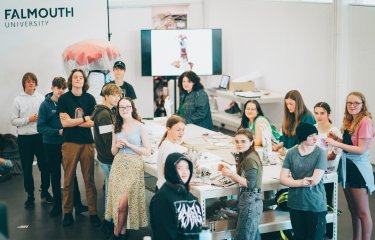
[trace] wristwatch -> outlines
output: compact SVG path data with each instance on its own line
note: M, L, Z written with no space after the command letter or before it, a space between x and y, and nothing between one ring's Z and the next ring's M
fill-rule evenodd
M83 122L86 122L86 120L84 116L82 116Z

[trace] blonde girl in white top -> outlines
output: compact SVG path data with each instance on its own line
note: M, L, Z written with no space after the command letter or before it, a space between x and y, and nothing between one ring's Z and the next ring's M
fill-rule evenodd
M164 167L165 161L168 155L175 152L182 153L186 152L186 148L180 145L183 135L184 137L185 125L185 121L182 117L175 115L171 115L173 116L169 117L166 123L166 131L161 140L158 151L157 160L157 169L158 173L157 188L160 189L165 182L164 173Z

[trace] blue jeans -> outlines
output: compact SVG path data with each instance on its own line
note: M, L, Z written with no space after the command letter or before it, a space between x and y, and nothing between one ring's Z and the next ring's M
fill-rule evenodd
M108 191L109 177L112 164L106 164L99 162L100 164L100 166L102 170L105 177L105 210L107 210L107 199Z
M260 240L260 235L258 227L260 223L261 215L263 211L263 203L261 197L261 193L243 192L239 194L238 204L239 214L238 216L236 234L236 240L247 240L249 239Z

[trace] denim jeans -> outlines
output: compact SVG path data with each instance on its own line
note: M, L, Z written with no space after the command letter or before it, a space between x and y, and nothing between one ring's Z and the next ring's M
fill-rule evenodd
M103 172L103 174L105 178L105 210L107 210L107 201L108 191L109 177L112 164L107 164L99 162L101 168Z
M237 231L235 239L238 240L261 240L260 235L258 227L260 223L261 216L263 209L263 204L261 196L261 193L243 192L239 194L238 205L239 213L237 223Z

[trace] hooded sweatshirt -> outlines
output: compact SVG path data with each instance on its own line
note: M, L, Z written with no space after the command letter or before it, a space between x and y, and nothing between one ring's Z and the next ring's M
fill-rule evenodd
M59 114L57 114L57 103L51 99L52 94L50 93L45 96L45 99L40 106L38 114L37 127L38 132L42 135L43 143L50 144L63 144L63 137L59 134L59 130L63 128L60 119Z
M199 239L199 233L200 233L203 221L203 215L201 207L197 200L189 191L189 183L191 179L193 171L193 164L183 155L179 153L173 153L167 156L165 167L165 175L166 183L156 193L151 200L150 207L151 226L155 240L174 240ZM188 162L190 171L190 176L187 182L184 184L179 175L176 169L176 166L180 160L184 160Z
M97 152L97 157L99 161L105 164L112 164L114 157L111 152L112 140L112 134L114 118L113 113L107 106L99 104L95 106L95 110L92 114L91 118L94 122L94 139Z

